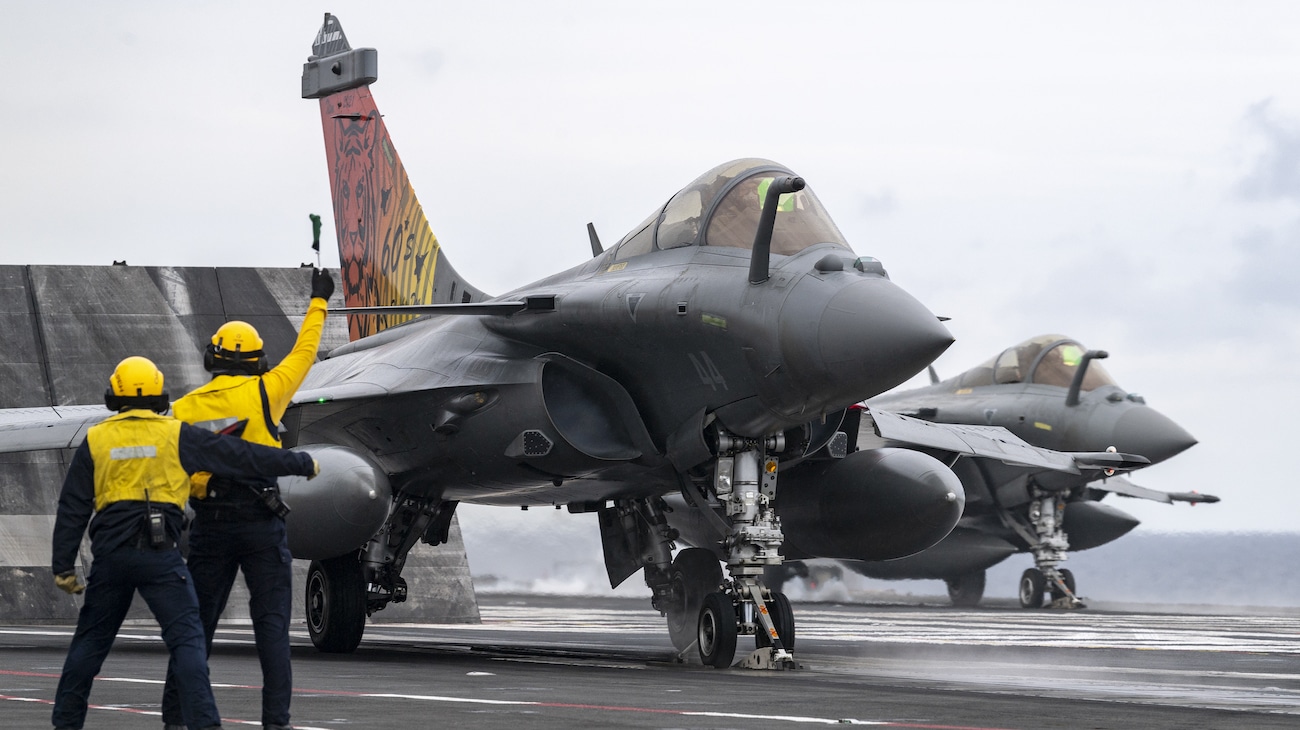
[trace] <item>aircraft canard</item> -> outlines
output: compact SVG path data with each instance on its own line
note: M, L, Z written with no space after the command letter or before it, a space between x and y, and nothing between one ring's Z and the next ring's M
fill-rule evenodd
M873 443L859 435L858 448L878 448L884 446L901 446L933 449L960 456L994 459L1011 466L1079 474L1086 470L1131 470L1149 464L1149 460L1137 455L1107 452L1068 453L1035 447L1001 426L990 426L936 423L870 407L863 412L861 425L864 430L872 430L879 442Z

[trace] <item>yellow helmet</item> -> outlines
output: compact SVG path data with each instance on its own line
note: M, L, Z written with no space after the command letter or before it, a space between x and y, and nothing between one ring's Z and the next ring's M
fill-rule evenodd
M222 371L233 370L255 374L265 371L263 341L256 329L246 322L235 320L223 324L212 337L210 345L205 349L204 365L208 371Z
M139 356L132 356L124 359L117 365L110 379L110 388L113 394L122 397L155 396L163 394L164 375L150 359Z
M232 353L241 353L250 354L255 350L259 355L263 349L263 341L255 328L246 322L235 320L223 324L212 337L211 342L214 347L221 351Z
M169 399L164 389L164 375L148 357L132 356L124 359L116 366L105 394L105 404L111 410L117 411L129 408L145 408L165 413L169 406Z

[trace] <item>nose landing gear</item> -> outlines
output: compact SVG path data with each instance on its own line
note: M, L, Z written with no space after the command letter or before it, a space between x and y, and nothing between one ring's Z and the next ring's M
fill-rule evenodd
M740 663L743 667L757 669L787 669L799 667L793 656L794 621L787 597L764 586L762 576L765 566L782 564L780 549L784 539L773 505L776 494L777 458L764 455L760 446L780 447L779 441L761 445L723 435L719 439L721 457L717 458L713 491L725 511L729 528L722 542L730 577L720 593L710 594L701 610L699 624L701 661L716 667L729 666L734 656L736 635L755 635L757 647ZM730 622L735 628L721 626ZM710 643L706 655L706 638Z
M702 514L721 538L717 544L730 576L724 578L719 563L719 551L698 547L684 548L669 560L678 532L666 525L663 500L619 500L613 507L600 510L607 569L614 587L637 568L644 568L646 582L653 592L652 604L665 615L672 643L681 655L695 649L704 665L723 668L733 665L739 636L755 636L756 648L741 662L741 666L760 669L786 669L799 667L793 656L794 619L789 600L780 592L771 590L761 581L765 567L782 565L781 548L784 538L773 504L776 494L777 458L765 455L783 450L783 435L751 440L720 431L714 433L717 445L712 484L706 487L683 475L682 491L687 503Z
M1085 608L1085 603L1076 595L1074 577L1068 569L1058 568L1059 563L1065 560L1069 545L1068 537L1062 526L1065 502L1062 495L1035 490L1035 500L1030 504L1029 517L1034 532L1027 535L1036 566L1025 571L1022 575L1018 592L1021 606L1029 610L1043 607L1046 592L1051 594L1050 608L1073 609Z

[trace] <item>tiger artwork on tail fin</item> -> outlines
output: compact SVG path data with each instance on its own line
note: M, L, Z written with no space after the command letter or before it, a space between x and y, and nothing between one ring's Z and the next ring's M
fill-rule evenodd
M313 56L303 68L303 97L319 99L337 232L343 293L347 307L475 302L487 297L461 279L443 255L371 94L369 84L377 79L377 63L374 49L351 49L336 18L328 13L313 45ZM349 314L349 339L354 341L410 319L413 315L383 314Z

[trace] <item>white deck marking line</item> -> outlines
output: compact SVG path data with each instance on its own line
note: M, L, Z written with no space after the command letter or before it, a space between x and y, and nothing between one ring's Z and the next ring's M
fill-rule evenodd
M520 700L500 700L431 695L422 695L398 693L373 693L334 691L327 691L320 694L365 698L390 699L405 699L423 701L504 706L518 706L563 709L596 710L606 712L619 712L657 714L680 716L779 721L804 724L863 725L885 727L899 727L935 730L999 730L997 728L842 718L831 718L803 716L769 715L712 711L698 711L661 708Z
M1069 648L1300 654L1300 619L1284 617L1140 616L1080 613L1070 614L1045 612L1027 615L1000 613L887 611L864 617L845 609L817 606L795 607L800 637L841 642ZM569 632L605 632L614 621L624 633L653 634L663 633L663 619L649 612L600 609L569 611L561 617L529 607L499 606L481 608L482 624L393 624L394 629L406 625L468 635L524 630L546 635ZM384 624L372 626L370 636L380 637Z
M916 728L936 730L999 730L995 728L912 723L850 718L831 718L803 716L770 715L713 711L700 711L645 707L520 700L505 700L433 695L394 693L372 693L337 690L322 690L294 688L294 696L343 697L374 699L400 699L457 704L530 707L687 716L776 721L804 724L836 724ZM118 711L150 716L161 716L161 712L116 706L90 705L90 709ZM97 681L154 684L163 684L158 680L124 677L96 677ZM0 700L54 704L50 699L0 695ZM56 679L58 675L47 673L0 671L0 676L35 676ZM214 684L214 688L254 689L261 690L260 686ZM223 723L251 725L260 725L260 722L223 718ZM332 730L301 725L294 725L301 730Z
M153 710L144 710L136 708L107 705L89 704L87 710L111 711L143 716L152 716L161 718L161 711ZM12 696L8 695L0 695L0 701L10 701L43 704L51 707L54 703L51 699ZM222 717L222 724L229 724L255 726L259 727L262 725L261 721L244 720ZM294 725L299 730L333 730L335 729L298 725Z

